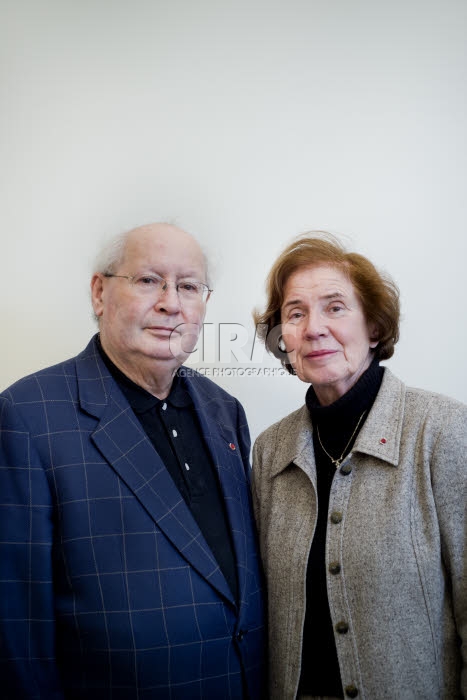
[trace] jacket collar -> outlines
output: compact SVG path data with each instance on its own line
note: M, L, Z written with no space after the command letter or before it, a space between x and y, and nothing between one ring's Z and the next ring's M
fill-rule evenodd
M382 460L394 466L398 466L400 454L400 446L405 405L406 387L386 366L381 387L373 406L358 436L353 449L353 453L360 452Z
M405 402L405 385L386 367L379 392L350 454L361 453L369 455L395 466L399 464L400 445ZM292 463L300 467L315 481L316 471L313 447L313 427L307 406L303 406L278 424L277 449L271 472L271 476L276 476Z
M110 373L100 355L97 345L97 333L90 341L87 346L75 359L77 380L78 384L78 397L82 409L91 415L97 418L101 417L108 406L112 390L115 385Z

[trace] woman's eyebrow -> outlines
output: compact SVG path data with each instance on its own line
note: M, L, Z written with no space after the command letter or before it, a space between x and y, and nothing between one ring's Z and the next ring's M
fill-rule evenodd
M344 293L340 292L334 292L322 296L322 297L319 298L325 300L342 299L346 296Z
M327 294L326 293L317 298L321 301L329 301L337 299L342 299L346 296L344 293L335 291ZM303 298L297 297L286 302L281 308L285 309L291 306L303 304Z
M281 308L283 309L303 303L303 301L301 298L298 298L287 301Z

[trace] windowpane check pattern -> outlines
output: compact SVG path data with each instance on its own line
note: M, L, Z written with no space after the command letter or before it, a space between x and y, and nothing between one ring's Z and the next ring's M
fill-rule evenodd
M265 643L262 588L250 503L248 462L249 442L244 413L238 402L203 376L189 377L189 389L221 486L233 543L239 588L238 605L193 516L137 418L102 361L94 338L83 353L71 360L21 380L0 395L0 619L2 698L62 698L94 700L161 700L263 697ZM247 697L242 678L249 688Z

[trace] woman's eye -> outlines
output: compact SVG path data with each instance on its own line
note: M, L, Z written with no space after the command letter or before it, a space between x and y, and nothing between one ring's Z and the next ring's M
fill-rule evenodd
M303 317L303 313L298 311L295 311L289 315L289 320L298 320L302 318Z

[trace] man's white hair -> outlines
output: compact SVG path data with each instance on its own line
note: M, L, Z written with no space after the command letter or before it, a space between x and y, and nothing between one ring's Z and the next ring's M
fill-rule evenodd
M126 244L130 231L125 231L127 232L120 233L107 240L101 247L96 256L93 267L93 274L99 273L104 274L110 274L115 271L123 260Z
M133 228L129 230L115 235L107 240L102 246L96 255L92 271L93 273L110 274L114 273L121 263L124 257L126 244L129 236L135 229ZM206 278L206 282L211 288L210 263L208 257L203 247L199 243L194 235L193 237L200 246L204 262ZM157 222L172 226L176 226L171 222Z

